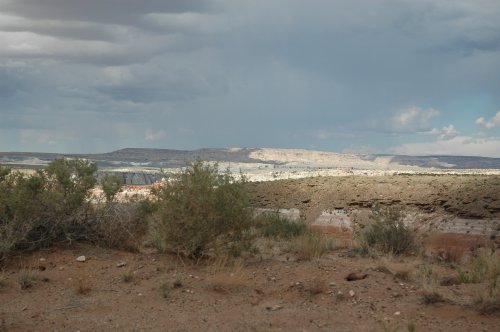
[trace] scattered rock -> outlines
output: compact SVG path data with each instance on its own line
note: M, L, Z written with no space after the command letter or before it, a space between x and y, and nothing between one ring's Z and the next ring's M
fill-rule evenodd
M279 305L274 305L272 306L268 306L264 307L267 309L265 310L271 311L275 311L279 310L283 308L283 306Z
M118 267L122 267L126 266L126 262L123 261L119 261L116 265Z
M350 290L349 293L350 297L354 297L355 296L355 292L352 290Z
M81 262L85 262L86 260L86 256L83 255L78 257L77 256L76 261Z
M395 316L399 316L401 314L400 311L396 311L394 314Z
M354 273L355 272L348 274L345 278L345 280L349 281L353 281L360 280L367 278L368 274Z
M39 260L40 262L44 262L47 260L44 258L40 258Z

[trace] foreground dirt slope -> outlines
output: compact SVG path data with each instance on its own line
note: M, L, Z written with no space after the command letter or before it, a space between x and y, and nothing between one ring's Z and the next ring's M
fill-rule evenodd
M250 183L249 186L253 205L257 207L278 208L299 208L308 222L317 217L322 210L331 209L343 209L370 208L376 203L387 205L396 205L402 208L417 208L423 212L449 214L467 218L498 218L500 214L500 176L466 176L450 175L442 176L420 175L396 175L383 177L357 176L331 177L319 177L268 182Z
M481 316L469 306L473 297L484 285L437 286L439 291L445 295L446 302L432 305L424 305L417 285L397 278L380 268L380 262L359 258L348 258L345 251L335 251L316 262L295 262L292 257L249 262L245 266L217 269L184 265L170 256L153 254L135 254L80 246L71 250L59 249L37 252L22 258L4 271L6 282L0 293L0 330L17 331L384 331L384 325L392 331L398 326L402 332L414 325L417 331L496 331L500 323L500 316ZM23 272L18 266L23 266L36 274L36 284L25 290L19 289L18 280ZM366 279L350 282L343 279L353 270L369 273ZM164 299L160 289L164 280L172 287ZM82 263L75 260L80 254L86 254L87 261ZM125 275L132 275L130 283L123 280ZM445 268L441 268L443 276L452 272ZM172 286L176 280L181 284L177 289ZM116 265L121 262L127 263L122 268Z

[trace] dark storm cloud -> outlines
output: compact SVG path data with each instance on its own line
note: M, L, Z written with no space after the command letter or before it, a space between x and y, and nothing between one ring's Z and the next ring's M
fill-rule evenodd
M139 1L135 0L86 0L82 1L78 0L9 0L4 2L0 8L4 12L27 18L38 20L53 20L94 22L110 24L136 25L140 25L143 15L151 13L172 13L195 12L204 11L208 9L208 1L198 0L143 0Z

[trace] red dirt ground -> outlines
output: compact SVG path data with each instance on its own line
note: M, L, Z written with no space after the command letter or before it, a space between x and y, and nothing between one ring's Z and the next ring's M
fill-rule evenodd
M417 331L498 331L500 316L483 316L470 306L473 298L485 285L436 286L447 302L429 305L422 304L421 292L416 282L396 279L392 273L380 267L381 262L370 259L348 257L345 250L337 250L318 260L298 262L286 254L269 259L255 259L240 266L217 268L213 266L184 264L174 257L152 253L130 253L80 245L71 249L55 249L37 252L20 257L4 270L4 285L0 291L0 330L15 331L385 331L400 327L399 331L408 331L413 323ZM36 273L36 284L21 291L18 281L23 272L22 267ZM350 273L357 271L368 273L367 279L349 282L343 279ZM388 265L411 270L412 259L408 258ZM452 275L455 271L441 265L435 267L442 276ZM171 290L165 299L160 290L163 281L168 281ZM86 256L86 262L75 261L80 254ZM125 275L132 276L132 282L123 281ZM177 279L182 285L177 288L173 286ZM116 265L121 262L127 263L122 268Z

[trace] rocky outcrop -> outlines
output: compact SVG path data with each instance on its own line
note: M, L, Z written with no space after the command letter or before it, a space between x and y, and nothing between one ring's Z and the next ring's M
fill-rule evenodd
M169 175L165 173L159 172L144 172L136 171L138 172L130 171L113 171L99 170L96 176L99 183L105 174L109 174L118 176L124 184L129 185L150 185L156 182L159 182L169 177Z

